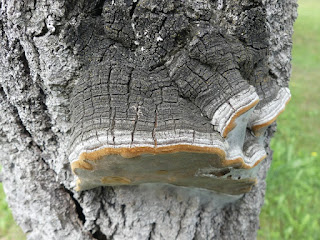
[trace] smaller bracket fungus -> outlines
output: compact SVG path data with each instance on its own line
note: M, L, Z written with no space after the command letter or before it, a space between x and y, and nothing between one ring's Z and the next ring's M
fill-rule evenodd
M259 109L256 109L251 116L249 122L249 126L253 131L256 136L258 136L262 135L268 126L274 122L281 113L285 110L285 106L287 105L290 100L291 96L290 91L289 89L284 87L285 88L280 88L276 96L276 98L271 101L264 106Z
M256 177L261 162L267 155L264 146L264 132L283 110L291 97L288 88L280 88L270 76L266 62L267 53L265 44L254 43L261 48L254 48L248 39L244 42L235 32L232 36L221 29L209 21L201 21L199 17L188 12L184 15L179 11L156 11L163 6L155 5L155 9L148 9L149 4L142 2L137 3L133 16L127 15L125 19L129 24L119 28L117 19L122 14L129 14L130 11L118 12L127 5L122 1L112 4L107 1L101 17L97 17L79 25L77 40L81 54L82 70L74 89L70 107L73 125L71 138L69 159L77 180L77 190L84 190L100 186L134 185L152 183L170 184L185 187L199 188L231 195L239 195L249 191L256 182ZM177 7L186 3L174 1ZM82 35L91 40L82 42ZM146 31L146 23L150 23ZM161 42L157 36L161 36Z
M259 98L257 94L254 89L251 85L248 89L242 91L231 98L226 102L221 105L214 114L212 118L211 123L215 126L215 130L221 133L221 134L225 139L231 130L235 128L236 124L236 119L240 117L243 114L251 110L253 110L258 103L259 102ZM244 122L249 119L245 118Z

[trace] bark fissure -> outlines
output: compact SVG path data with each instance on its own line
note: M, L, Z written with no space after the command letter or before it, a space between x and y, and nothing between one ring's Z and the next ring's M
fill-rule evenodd
M103 8L105 1L106 0L99 0L96 4L96 5L92 12L90 13L94 16L101 16L102 12L103 12Z
M193 235L192 240L196 240L198 236L199 232L198 227L201 226L201 222L202 220L201 215L203 211L203 209L201 209L197 216L196 215L197 221L195 226L195 230Z
M131 134L131 143L135 142L134 141L134 136L136 129L136 128L138 121L139 117L140 105L137 105L135 110L136 110L135 120L134 120L132 133Z
M127 225L126 224L126 216L125 212L126 206L127 205L123 204L121 206L121 214L123 221L123 226Z
M156 108L154 112L155 116L154 121L154 126L152 132L152 139L153 137L155 148L157 145L156 133L157 123L158 119L157 121L158 116L157 107L156 105Z
M46 35L49 31L45 22L44 21L44 25L40 33L33 36L36 37L42 37Z
M153 237L156 225L156 223L152 223L151 226L150 235L149 233L148 240L152 240L152 236Z
M132 2L132 6L130 10L130 15L131 19L132 19L135 12L135 10L137 6L138 5L140 0L133 0Z
M98 226L98 230L96 230L94 234L92 236L97 240L107 240L108 239L106 235L102 233L100 229L99 228Z
M30 75L30 67L27 59L25 55L25 53L23 50L19 60L21 61L24 67L25 73L26 75Z
M119 223L118 222L115 226L113 231L109 238L111 240L113 240L115 235L116 235L117 232L119 227Z
M74 198L74 193L68 189L67 189L63 186L61 186L62 190L66 192L70 197L75 206L75 209L78 216L79 221L83 224L81 225L85 224L86 220L86 218L83 212L83 209L77 199Z
M189 207L185 207L182 214L181 213L181 218L179 220L179 225L177 231L177 235L176 233L175 239L179 239L178 238L182 230L183 226L183 221L184 221L187 214L188 208ZM182 204L181 202L180 206ZM187 205L189 205L188 203Z

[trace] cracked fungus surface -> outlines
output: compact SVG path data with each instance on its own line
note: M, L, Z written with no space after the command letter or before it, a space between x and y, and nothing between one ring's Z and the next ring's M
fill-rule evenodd
M266 27L266 13L261 3L254 3L242 13L243 9L237 7L234 13L231 3L225 8L210 0L205 7L195 1L165 1L169 4L152 4L148 1L106 1L98 14L86 18L71 31L78 55L83 67L73 91L71 106L72 120L73 125L69 159L74 173L78 176L77 187L79 191L102 185L135 185L145 183L162 183L188 187L202 188L224 193L237 195L249 191L256 181L255 176L259 168L259 164L266 156L264 145L264 133L266 129L284 109L291 96L288 88L277 81L268 65L268 42L269 34ZM226 15L232 22L225 22Z

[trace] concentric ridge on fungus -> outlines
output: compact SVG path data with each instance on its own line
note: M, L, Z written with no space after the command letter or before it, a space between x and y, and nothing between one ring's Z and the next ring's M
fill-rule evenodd
M73 127L71 135L69 160L76 177L78 190L84 190L99 186L135 185L148 183L167 184L191 188L199 188L226 194L238 195L249 191L255 183L260 164L267 156L264 146L264 134L267 128L284 109L290 98L289 88L281 88L270 74L268 63L268 37L259 8L237 14L243 18L240 25L220 25L226 21L219 18L219 9L211 9L217 18L206 20L210 13L190 1L174 1L179 11L172 11L161 5L151 9L148 1L139 2L134 9L134 16L130 16L129 5L122 1L110 2L106 1L100 16L86 20L75 27L76 36L82 69L73 90L70 107ZM255 34L257 30L251 26L259 26L259 36Z
M102 185L133 185L145 183L167 183L180 186L201 188L229 194L240 194L250 190L255 181L254 174L261 161L266 157L266 153L259 141L253 142L248 149L244 149L245 133L247 127L251 127L254 132L255 123L264 124L269 124L283 109L288 100L288 92L285 88L280 90L276 99L264 107L270 109L273 105L278 107L270 114L261 117L257 121L253 121L252 115L257 114L254 109L259 100L256 94L250 88L247 100L241 100L240 94L231 99L214 116L225 114L220 122L216 119L211 122L218 123L217 128L222 132L221 136L213 132L209 134L202 133L197 138L197 133L193 130L191 141L178 141L174 132L168 133L169 138L160 140L157 146L149 144L123 144L115 145L107 142L103 143L107 138L99 135L82 142L81 145L76 146L70 156L72 169L80 179L77 183L77 190L83 190ZM215 174L227 168L230 172L225 175ZM122 131L119 136L128 134ZM239 134L239 130L243 132L243 135ZM211 139L211 143L208 143L207 139ZM239 169L243 171L239 176ZM177 141L176 145L171 143ZM236 183L240 179L240 183Z

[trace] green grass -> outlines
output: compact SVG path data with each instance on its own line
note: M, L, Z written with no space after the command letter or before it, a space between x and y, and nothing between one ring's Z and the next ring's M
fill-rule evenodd
M278 130L271 144L274 153L273 162L267 178L267 190L265 202L260 218L260 230L257 239L285 239L296 240L320 239L320 120L320 7L320 0L299 0L299 16L294 26L295 32L293 38L293 71L290 86L292 99L286 110L278 119Z
M273 163L267 177L267 192L264 206L260 217L261 229L258 234L258 239L262 240L267 239L283 239L298 240L319 239L320 233L320 0L299 0L299 17L295 24L293 56L293 72L290 87L292 94L292 99L285 112L279 117L277 133L271 144L274 151ZM20 229L15 224L5 199L1 183L0 185L0 240L20 240L25 238Z
M12 216L11 212L5 199L5 194L4 194L2 185L0 182L0 240L22 240L26 238L19 226L16 225Z

